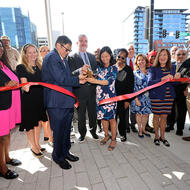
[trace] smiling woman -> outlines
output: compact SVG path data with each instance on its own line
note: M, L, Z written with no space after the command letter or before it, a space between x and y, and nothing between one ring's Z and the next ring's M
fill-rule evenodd
M45 109L43 102L43 88L40 86L33 86L27 85L22 88L21 106L22 104L22 121L20 127L20 131L22 131L26 130L27 139L31 147L31 151L35 156L39 157L43 156L42 152L46 150L45 149L41 147L39 143L41 127L41 121L47 121L47 117ZM21 54L21 64L17 66L16 70L21 81L21 83L32 82L40 82L41 80L41 70L42 64L38 50L36 46L32 44L27 44L23 46Z
M155 137L154 142L156 146L160 145L160 141L164 143L165 146L170 146L169 142L165 139L165 135L166 121L167 117L171 112L172 107L175 95L175 91L173 85L173 83L167 83L157 88L150 90L150 95L152 107L153 117L153 123L155 130ZM176 66L171 64L171 57L170 52L166 49L161 49L158 53L156 57L155 61L151 69L150 70L150 76L149 85L151 85L166 79L181 78L179 77L181 76L176 73ZM160 138L159 135L159 127L160 129Z

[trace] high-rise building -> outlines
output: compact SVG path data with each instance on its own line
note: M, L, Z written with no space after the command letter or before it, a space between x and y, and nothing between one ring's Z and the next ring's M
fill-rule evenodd
M162 47L166 47L166 48L170 49L173 45L182 46L186 43L187 43L188 39L187 37L180 35L179 34L179 38L176 37L176 33L181 32L187 32L188 30L188 22L190 14L190 13L186 13L188 9L155 9L154 12L153 38L154 45L154 49L158 49ZM125 46L129 44L133 43L137 54L141 53L145 54L147 53L149 49L148 45L148 41L145 37L146 25L148 19L147 16L146 11L146 7L142 7L138 6L123 22L123 41ZM129 35L125 36L125 33Z
M8 35L11 40L11 45L14 47L19 48L23 46L24 44L29 43L37 44L37 42L36 37L37 39L36 32L36 26L32 23L31 23L29 15L27 16L23 15L20 8L14 8L4 7L0 7L0 36L3 35Z

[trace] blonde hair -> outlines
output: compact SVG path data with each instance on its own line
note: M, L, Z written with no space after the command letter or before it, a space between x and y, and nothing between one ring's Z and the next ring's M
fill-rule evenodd
M146 62L146 69L150 68L149 67L149 62L147 58L144 54L138 54L135 59L135 70L139 70L140 69L137 63L137 61L139 57L143 57L143 58Z
M23 64L28 72L34 74L35 72L32 67L29 63L28 59L26 55L26 52L29 47L33 47L35 48L38 55L37 54L37 58L35 62L36 66L41 70L42 66L42 60L41 60L39 52L37 47L33 44L25 44L22 49L21 53L20 64Z

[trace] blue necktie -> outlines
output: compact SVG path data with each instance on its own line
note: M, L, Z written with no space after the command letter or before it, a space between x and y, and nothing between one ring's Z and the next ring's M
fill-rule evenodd
M89 67L91 70L91 66L87 58L86 52L85 54L84 52L84 55L85 63L90 66Z

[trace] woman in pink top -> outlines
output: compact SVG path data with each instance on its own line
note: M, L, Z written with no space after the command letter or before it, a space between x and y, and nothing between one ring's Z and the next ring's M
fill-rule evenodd
M9 156L10 136L10 130L14 128L16 124L21 122L21 115L20 94L20 90L14 90L10 91L0 92L0 119L1 123L0 128L0 177L3 177L7 179L13 179L17 177L18 177L18 175L15 171L9 170L6 164L9 164L15 166L19 165L22 163L20 161L15 159L11 159ZM1 39L0 42L0 86L15 86L19 84L19 81L17 77L11 69L8 63L8 59L6 53L6 51L3 45Z

